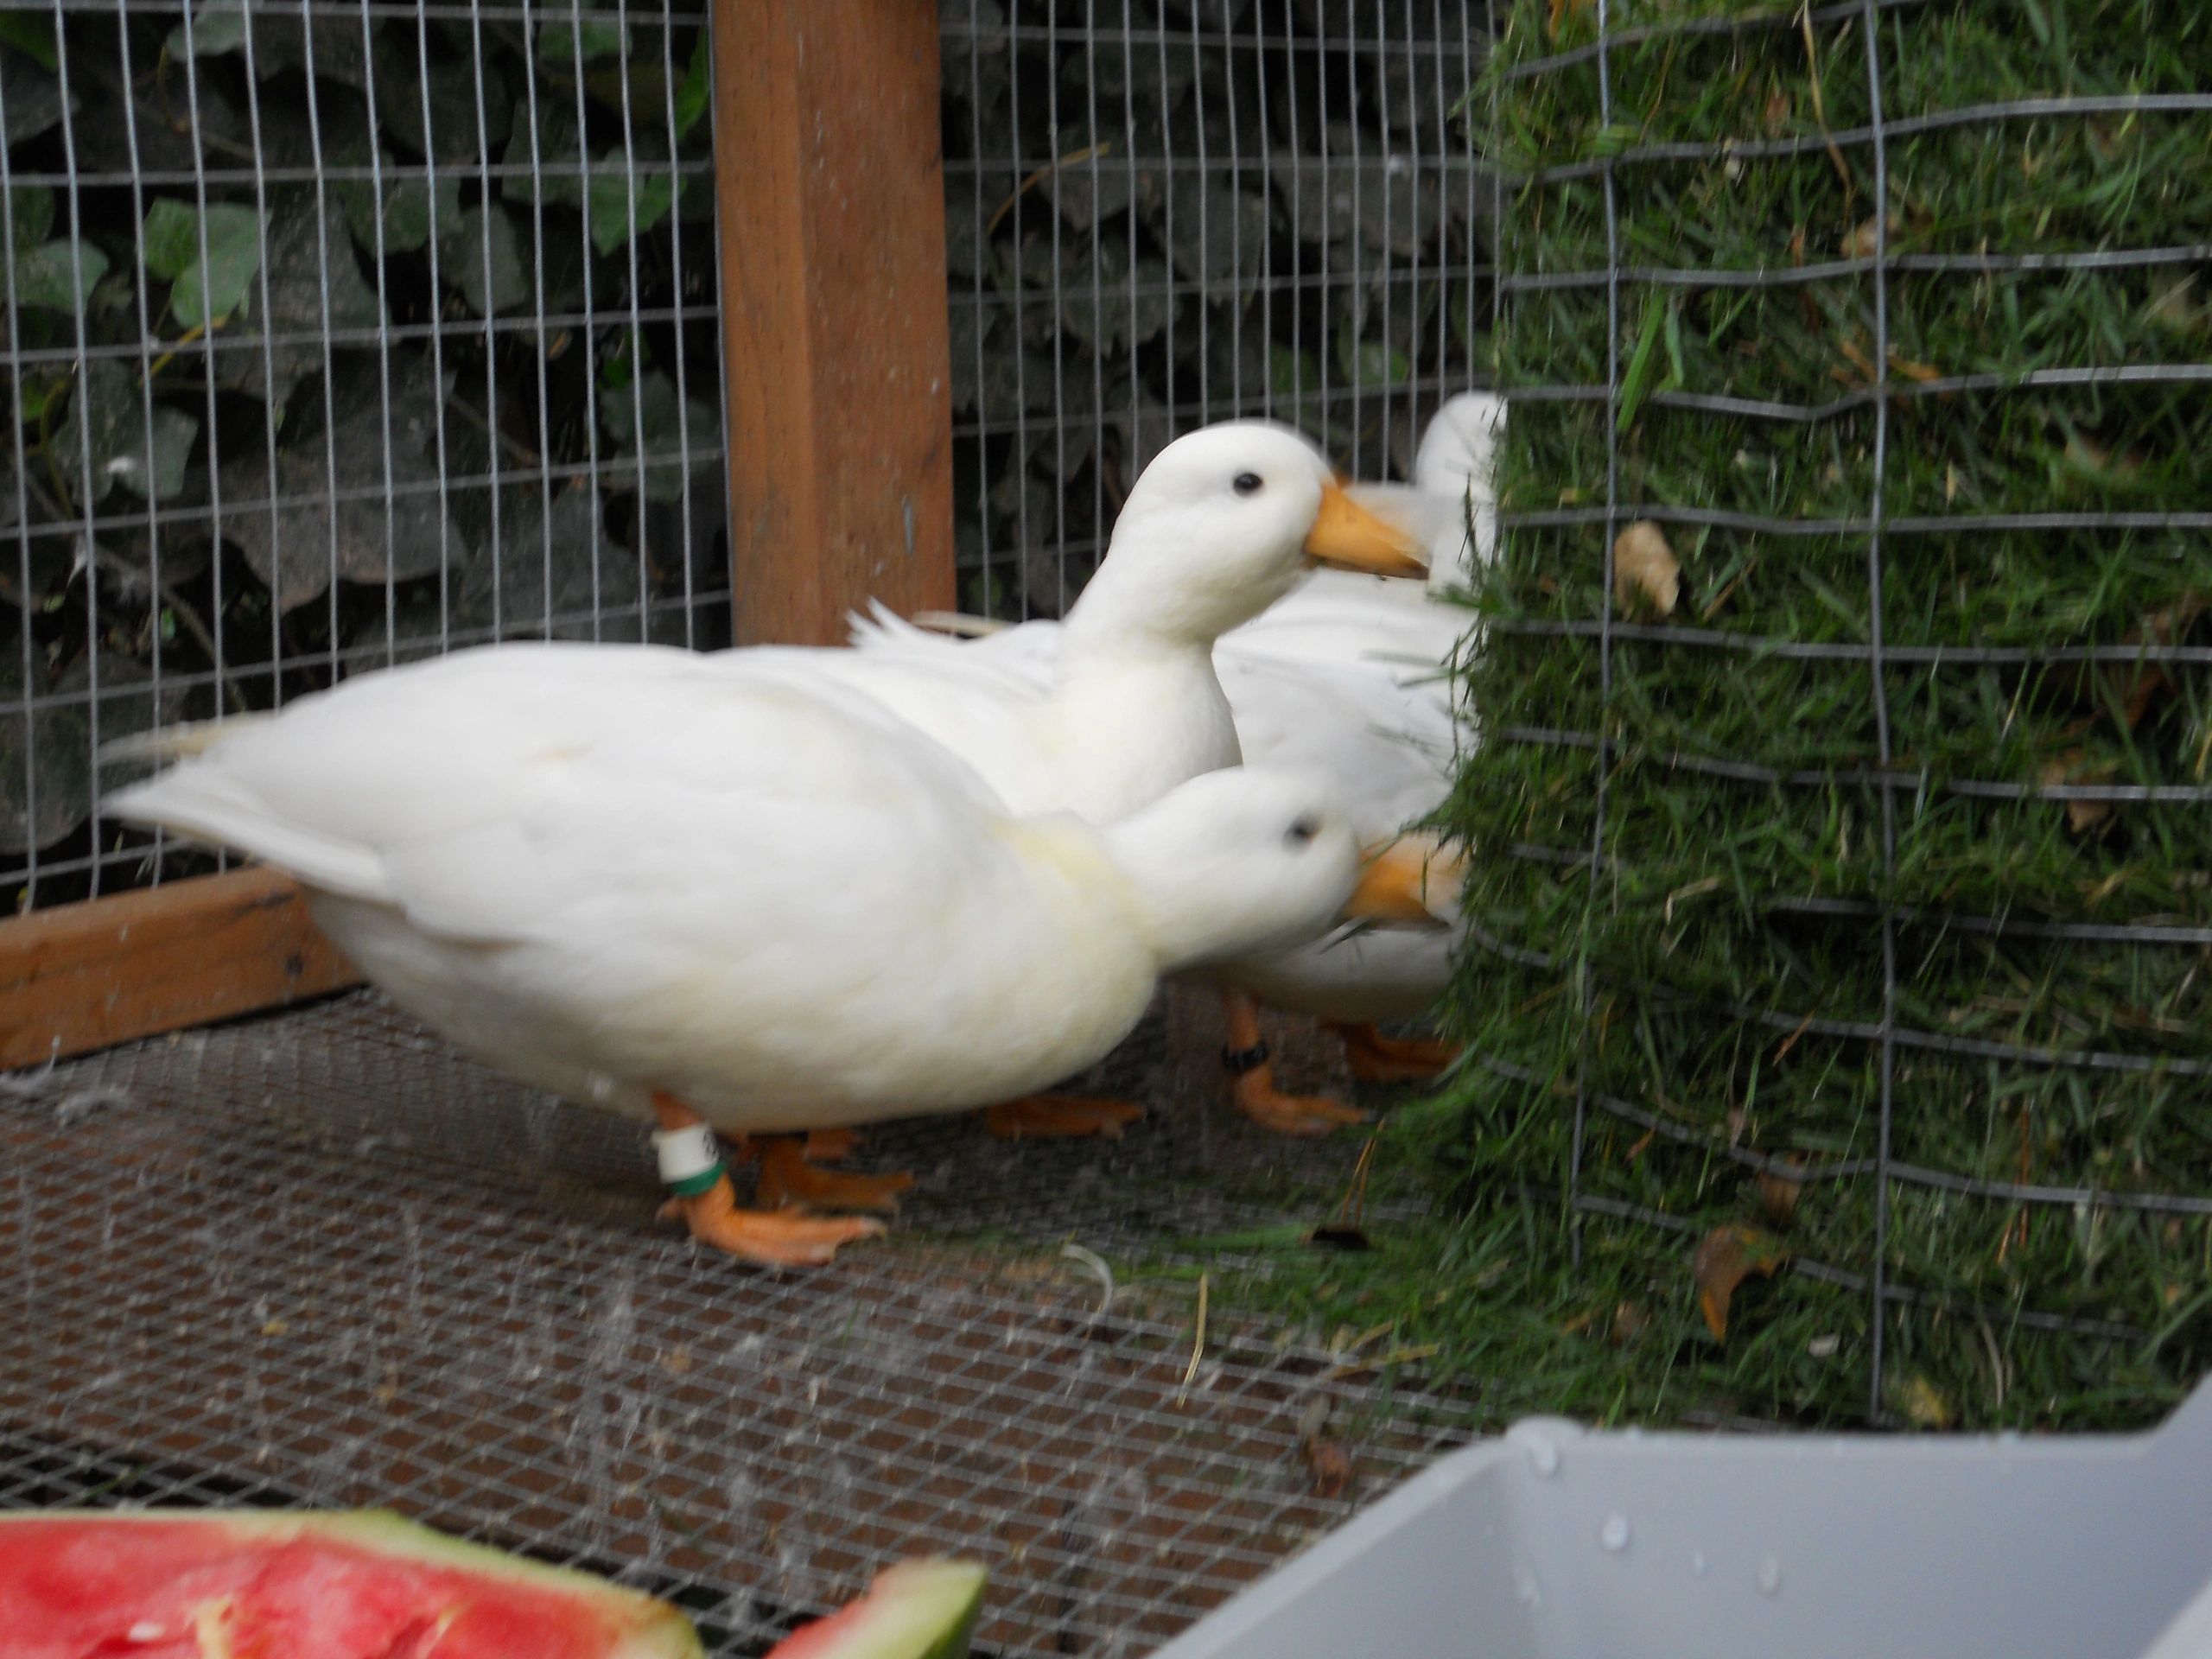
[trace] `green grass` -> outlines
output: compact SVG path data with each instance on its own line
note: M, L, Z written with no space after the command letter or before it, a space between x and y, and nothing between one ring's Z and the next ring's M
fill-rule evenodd
M1611 350L1605 287L1510 290L1493 345L1502 388L1605 385L1617 359L1623 402L1519 401L1501 457L1504 508L1555 520L1514 527L1479 601L1491 628L1464 686L1485 732L1442 817L1475 850L1468 901L1485 943L1465 961L1446 1014L1479 1059L1383 1136L1377 1179L1437 1198L1437 1218L1350 1257L1291 1249L1244 1294L1323 1327L1376 1328L1497 1407L1653 1421L1744 1414L1789 1422L2087 1427L2154 1418L2212 1362L2212 1219L1893 1184L1878 1216L1885 976L1881 912L1894 908L1897 1027L1889 1157L1947 1178L2146 1195L2212 1194L2212 948L2044 935L2054 930L2212 925L2212 803L2066 804L2033 792L2050 782L2189 789L2212 779L2212 673L2177 664L2141 707L2142 663L1929 661L1936 651L2211 643L2212 534L2171 528L1978 531L1922 523L2013 513L2199 512L2212 504L2212 384L2027 384L2035 373L2212 361L2212 283L2202 262L2126 269L1896 270L1890 274L1881 616L1890 768L1908 780L1885 797L1870 638L1876 275L1859 263L1809 281L1760 289L1627 279ZM1605 267L1605 183L1580 164L1613 156L1621 262L1673 270L1818 266L1870 251L1877 207L1872 147L1823 143L1870 119L1866 41L1859 16L1613 43L1611 123L1599 119L1597 61L1513 72L1590 40L1594 7L1522 1L1471 111L1497 113L1494 149L1511 174L1499 259L1521 276ZM2212 116L2118 111L1934 127L1887 142L1891 252L2004 257L2212 240ZM1982 0L1886 10L1875 40L1889 120L2040 96L2196 92L2212 85L2212 20L2138 0ZM1684 587L1676 613L1621 629L1600 696L1606 526L1555 518L1604 506L1616 435L1618 502L1666 518ZM1688 1263L1698 1237L1729 1223L1769 1232L1796 1266L1739 1289L1724 1343L1700 1319ZM1913 1300L1888 1307L1878 1389L1867 1275L1877 1259ZM1670 404L1685 394L1825 409L1794 423ZM1616 3L1617 27L1769 10ZM1758 1174L1778 1160L1814 1170L1782 1206ZM1715 512L1792 520L1789 535L1694 522ZM1803 154L1731 156L1726 141L1802 142ZM1957 1043L2048 1050L2060 1064L2024 1064ZM1696 160L1649 156L1657 144L1694 144ZM1569 1214L1575 1185L1605 1213ZM1845 648L1810 661L1780 645ZM1577 1089L1587 1109L1573 1170Z

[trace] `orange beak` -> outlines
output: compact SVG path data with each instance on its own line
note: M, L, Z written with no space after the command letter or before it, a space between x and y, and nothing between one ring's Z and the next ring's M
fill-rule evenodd
M1390 524L1351 499L1339 484L1324 484L1319 510L1302 547L1310 560L1346 569L1382 575L1420 578L1427 574L1428 548L1411 532Z
M1432 835L1413 831L1367 853L1367 861L1343 913L1346 919L1399 923L1433 928L1448 927L1456 918L1464 856Z

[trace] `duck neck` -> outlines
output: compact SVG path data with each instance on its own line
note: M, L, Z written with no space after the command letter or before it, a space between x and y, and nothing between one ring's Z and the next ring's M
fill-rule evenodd
M1102 563L1064 621L1063 631L1064 667L1080 672L1116 660L1172 661L1181 659L1209 662L1217 628L1179 595L1150 579L1151 571L1133 561L1117 561L1110 556Z
M1208 883L1193 876L1186 855L1153 834L1146 814L1140 813L1113 826L1108 835L1113 855L1127 878L1131 903L1142 935L1152 949L1160 974L1172 974L1226 954L1237 932L1233 922L1219 915Z

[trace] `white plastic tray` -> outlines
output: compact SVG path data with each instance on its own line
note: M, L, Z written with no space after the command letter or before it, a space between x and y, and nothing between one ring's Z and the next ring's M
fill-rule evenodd
M1588 1431L1565 1421L1534 1419L1446 1459L1211 1615L1159 1654L1164 1659L2204 1659L2212 1654L2212 1382L2205 1383L2153 1433L2095 1436L1804 1436Z

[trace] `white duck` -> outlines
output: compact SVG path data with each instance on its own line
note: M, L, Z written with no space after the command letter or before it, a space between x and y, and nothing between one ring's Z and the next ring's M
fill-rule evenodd
M1426 586L1320 571L1281 604L1221 639L1215 655L1249 764L1308 768L1334 781L1363 840L1380 841L1432 812L1446 798L1458 745L1472 734L1453 709L1448 666L1472 619L1447 596L1496 555L1494 452L1506 406L1493 394L1465 393L1446 402L1425 432L1415 460L1414 489L1452 507L1438 537ZM1440 931L1382 931L1240 958L1222 965L1236 1096L1247 1112L1284 1130L1317 1132L1357 1116L1336 1101L1283 1096L1274 1089L1253 1002L1316 1015L1339 1033L1354 1074L1377 1082L1431 1077L1451 1059L1448 1045L1384 1038L1375 1022L1416 1017L1432 1007L1449 981L1454 938ZM1457 919L1456 857L1439 851L1431 890L1439 914Z
M365 976L465 1050L538 1086L658 1122L663 1173L694 1236L752 1261L817 1263L880 1223L737 1208L711 1132L794 1131L971 1107L1037 1087L1095 1061L1135 1026L1162 974L1324 927L1354 890L1358 842L1322 783L1242 769L1195 780L1108 830L1069 815L1011 816L958 760L868 698L666 648L556 645L494 646L363 677L262 718L175 730L138 747L183 757L170 769L111 798L113 813L264 858L302 882L318 923ZM1365 908L1408 914L1403 870L1376 866L1361 880Z
M857 626L857 651L766 647L728 656L747 672L779 671L800 687L830 683L864 690L968 762L1013 811L1071 810L1103 824L1144 806L1187 779L1241 761L1234 718L1212 663L1215 640L1293 589L1316 563L1406 577L1426 570L1427 546L1417 535L1370 514L1341 488L1325 457L1300 433L1268 422L1239 422L1204 428L1167 444L1143 470L1116 520L1107 555L1063 622L1052 624L1050 661L969 647L880 616ZM1011 1135L1115 1133L1142 1111L1131 1103L1046 1096L998 1103L987 1121L995 1133ZM773 1189L799 1198L860 1205L887 1202L906 1182L826 1177L780 1146L768 1150Z
M1491 460L1504 404L1491 395L1468 393L1448 401L1423 435L1411 492L1369 487L1361 499L1395 508L1392 517L1427 526L1435 541L1426 584L1319 570L1271 607L1220 637L1212 654L1247 763L1312 766L1334 779L1364 840L1385 842L1443 800L1458 737L1446 666L1471 618L1444 597L1494 554L1497 520ZM1356 1072L1376 1079L1429 1075L1449 1058L1439 1045L1386 1040L1372 1023L1425 1012L1449 979L1450 942L1436 933L1377 932L1240 959L1222 968L1236 1103L1249 1117L1287 1134L1321 1134L1360 1115L1332 1099L1287 1096L1275 1090L1254 1000L1317 1015L1341 1029ZM1008 627L974 617L920 619L946 631L981 636L960 650L999 674L1039 684L1049 677L1067 646L1065 626L1040 620ZM864 652L912 649L918 632L881 615L855 632ZM1455 910L1452 859L1440 856L1425 888L1440 915ZM1402 850L1441 852L1432 839L1408 836ZM1471 504L1475 537L1468 537L1465 509Z
M1428 547L1420 537L1370 514L1340 487L1325 458L1299 432L1268 423L1238 422L1206 427L1167 444L1142 471L1116 522L1107 554L1063 621L1049 625L1054 642L1049 663L965 645L888 620L857 626L856 651L768 646L741 653L747 672L778 666L807 684L826 678L865 690L969 763L1013 811L1070 810L1097 822L1112 822L1197 774L1239 763L1237 733L1212 659L1215 640L1289 594L1317 563L1371 574L1419 577L1427 569Z

